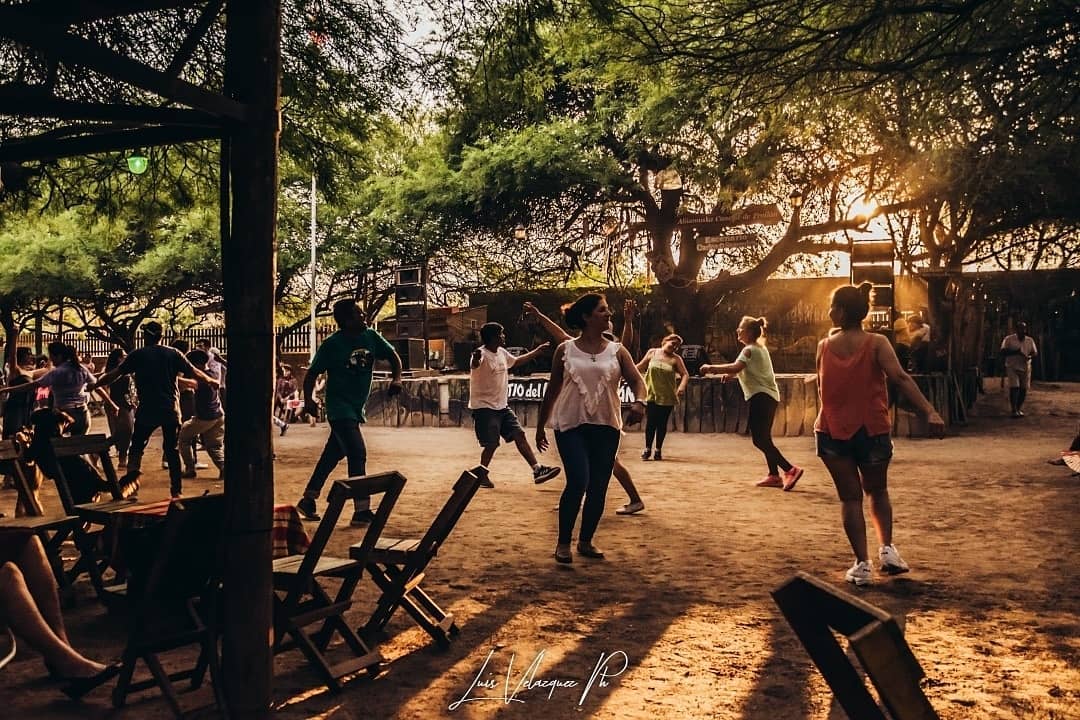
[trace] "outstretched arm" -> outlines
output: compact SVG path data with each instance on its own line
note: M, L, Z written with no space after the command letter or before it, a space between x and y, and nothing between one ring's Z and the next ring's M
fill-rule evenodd
M561 343L573 338L572 336L556 323L541 312L530 302L523 303L523 312L526 314L536 318L544 328L553 338L556 343Z
M632 299L627 298L624 302L623 310L624 318L624 322L620 339L620 344L629 350L632 346L635 337L634 322L636 318L637 310L636 302Z
M711 375L715 374L732 375L736 374L742 371L747 365L741 360L736 360L735 362L726 364L716 365L712 365L706 364L701 366L700 371L702 375Z
M117 379L122 374L121 369L123 366L123 362L121 365L113 369L106 372L98 377L97 381L88 385L86 389L90 390L106 387Z
M512 363L508 366L512 368L528 362L546 350L550 344L549 342L544 342L532 350L519 356L514 357Z
M888 379L894 383L898 388L926 417L931 436L944 437L944 421L933 406L926 398L910 375L901 367L892 346L884 336L871 334L871 340L876 343L875 351L878 362L884 371Z
M637 370L642 373L645 372L653 356L654 352L651 347L644 355L640 361L636 365Z

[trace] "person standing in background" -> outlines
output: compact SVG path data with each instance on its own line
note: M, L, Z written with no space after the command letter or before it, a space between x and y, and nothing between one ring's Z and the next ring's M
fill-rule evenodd
M184 469L181 478L194 478L198 475L193 451L196 439L200 440L209 457L218 470L218 480L222 480L224 467L223 443L225 418L220 402L217 388L203 381L182 379L181 384L195 383L194 394L195 404L194 415L182 424L180 428L178 442ZM209 355L204 351L196 349L187 354L188 361L196 368L212 376L208 366Z
M555 477L561 472L559 468L540 465L513 411L508 405L508 371L519 364L525 364L543 352L549 345L545 342L528 352L516 357L504 348L506 338L503 325L489 321L480 328L480 336L483 344L473 351L470 362L469 406L474 422L475 435L482 449L480 464L487 469L502 439L508 442L514 442L519 453L531 468L534 482L540 484ZM495 484L485 475L480 483L482 487L493 488Z
M157 321L148 321L142 326L144 347L134 350L115 368L103 374L96 384L100 387L107 386L122 375L133 374L139 399L129 456L128 471L121 481L122 485L136 485L141 471L142 457L151 434L160 426L164 440L164 450L170 478L170 492L175 497L179 497L181 485L181 462L177 445L180 422L177 376L196 378L216 387L217 380L191 365L187 358L174 348L161 345L163 328Z
M879 569L886 574L908 573L909 567L893 543L893 513L887 485L888 468L893 454L891 435L892 424L886 381L891 381L927 419L931 435L944 437L944 421L923 394L911 376L900 367L894 350L885 335L863 331L862 323L869 311L870 283L863 283L860 287L841 286L832 295L829 316L835 327L818 345L816 359L820 408L814 427L818 454L832 477L841 503L843 528L855 556L855 564L845 572L845 580L859 586L871 583L873 569L869 561L863 505L864 495L870 498L870 513L879 541Z
M109 386L109 395L116 407L116 411L107 413L111 440L116 448L118 456L117 470L122 472L127 470L128 455L134 426L134 415L137 400L131 376L122 376ZM104 371L108 372L118 367L126 357L126 352L120 347L113 349L107 357Z
M768 469L768 475L756 484L760 487L781 488L785 491L791 491L803 474L803 469L790 463L777 448L772 438L772 425L779 405L780 395L769 352L764 341L764 334L767 324L764 317L756 318L744 315L736 330L737 340L744 345L735 362L723 365L705 365L701 367L702 374L724 374L738 379L749 408L748 421L753 443L764 455Z
M363 312L353 299L344 299L333 304L333 315L339 329L328 337L318 348L303 381L304 409L311 415L318 415L319 409L314 397L315 384L319 375L325 372L327 376L325 410L330 427L330 434L300 500L295 504L302 517L308 520L320 520L315 503L330 474L342 459L347 459L349 477L365 476L367 453L360 425L366 422L365 408L370 392L374 363L380 359L388 361L393 376L386 394L393 396L401 393L402 362L393 347L378 331L368 328ZM374 519L369 497L359 497L354 500L353 526L365 526Z
M1024 417L1023 406L1031 381L1032 361L1038 354L1035 342L1027 333L1027 326L1024 321L1016 322L1015 333L1004 338L1001 347L1001 354L1004 358L1006 379L1008 384L1012 418Z
M678 351L683 342L678 334L668 334L662 341L660 347L649 349L636 367L644 376L647 389L645 437L645 448L641 455L642 460L662 461L662 450L671 413L685 392L689 379L687 368ZM656 444L655 455L652 450L654 439Z

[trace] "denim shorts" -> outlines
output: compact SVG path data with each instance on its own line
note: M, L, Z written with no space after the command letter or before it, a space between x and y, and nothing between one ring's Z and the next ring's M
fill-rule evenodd
M497 410L485 408L472 409L475 433L479 444L483 447L498 446L500 437L507 442L512 442L523 431L513 411L508 408Z
M852 437L846 440L838 440L823 432L815 432L816 438L817 456L824 458L832 458L845 457L854 459L858 465L869 465L880 464L889 462L893 454L893 445L889 433L870 436L865 427L861 427Z

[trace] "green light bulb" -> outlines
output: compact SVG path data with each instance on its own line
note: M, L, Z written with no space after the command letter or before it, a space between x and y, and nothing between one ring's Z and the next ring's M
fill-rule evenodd
M148 169L148 158L142 155L135 154L137 155L132 155L127 158L127 164L130 172L136 175L141 175Z

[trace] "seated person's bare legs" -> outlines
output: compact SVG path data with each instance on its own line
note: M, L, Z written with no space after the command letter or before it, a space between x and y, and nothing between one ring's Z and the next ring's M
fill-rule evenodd
M10 627L13 632L41 654L54 673L67 678L77 678L93 676L105 670L106 666L88 659L78 653L70 646L64 626L55 583L39 539L31 537L17 559L0 567L0 624Z

